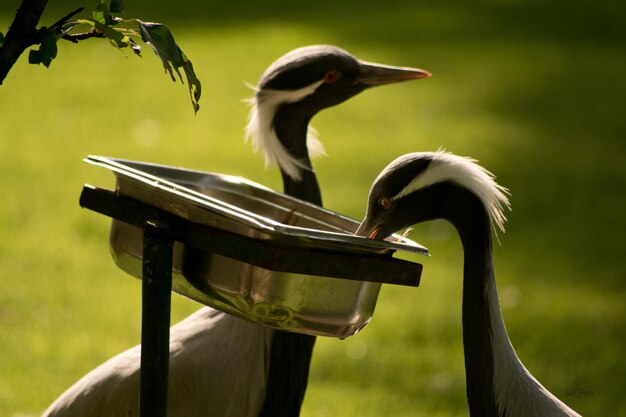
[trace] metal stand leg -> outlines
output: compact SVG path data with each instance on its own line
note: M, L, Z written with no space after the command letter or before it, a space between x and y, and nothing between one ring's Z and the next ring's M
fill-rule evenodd
M168 232L168 226L162 222L147 221L144 228L142 291L142 325L140 387L140 417L167 417L167 411L169 352L169 336L172 282L172 259L173 241Z

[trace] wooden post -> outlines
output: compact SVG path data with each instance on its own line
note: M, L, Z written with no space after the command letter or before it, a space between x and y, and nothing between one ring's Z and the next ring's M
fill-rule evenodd
M166 223L158 221L147 221L144 227L143 244L142 287L142 320L140 388L140 417L167 417L169 355L169 336L172 281L173 241Z

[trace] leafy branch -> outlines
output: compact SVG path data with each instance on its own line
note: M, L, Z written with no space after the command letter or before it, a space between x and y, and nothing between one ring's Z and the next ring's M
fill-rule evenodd
M57 42L62 39L75 43L92 38L105 38L115 47L121 50L128 49L141 58L140 40L149 45L160 59L166 72L170 74L171 80L176 81L175 73L184 85L184 81L180 69L184 72L188 87L193 108L196 113L199 108L199 101L201 94L201 84L195 73L191 62L177 44L170 30L162 24L144 22L138 19L125 19L113 15L124 11L124 0L100 0L91 17L71 20L85 8L79 8L60 19L49 27L35 28L48 0L23 0L14 20L6 36L0 33L0 85L23 51L34 45L38 47L29 51L29 64L42 64L48 68L57 56L58 50Z

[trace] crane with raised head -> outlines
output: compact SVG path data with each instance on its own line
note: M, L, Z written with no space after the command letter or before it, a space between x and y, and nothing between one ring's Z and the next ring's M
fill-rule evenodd
M445 219L455 227L460 237L464 252L462 316L463 339L466 374L466 389L470 417L581 417L551 393L524 367L510 341L500 310L492 256L492 235L495 227L504 230L505 217L503 208L509 208L508 191L496 183L493 175L472 160L441 151L433 153L414 153L401 156L389 164L376 178L370 190L366 215L356 234L374 239L383 239L393 233L417 223L437 219Z
M170 377L167 415L171 417L291 417L299 415L308 380L308 373L315 337L307 335L272 330L208 307L204 307L171 328L170 337ZM286 194L321 205L321 193L309 156L321 153L321 145L309 132L309 121L319 111L340 103L371 87L427 77L429 73L423 70L369 63L358 59L343 49L327 45L315 45L294 50L275 61L262 75L256 87L246 132L256 149L263 151L267 163L279 165ZM136 346L107 361L86 375L59 397L42 416L47 417L97 416L101 417L138 416L140 346Z

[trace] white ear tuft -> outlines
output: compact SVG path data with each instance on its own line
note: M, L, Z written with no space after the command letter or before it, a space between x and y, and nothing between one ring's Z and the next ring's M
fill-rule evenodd
M306 87L296 90L274 90L268 89L260 90L254 86L255 96L247 100L251 107L245 132L247 140L251 140L255 151L263 152L266 166L276 164L288 175L294 180L299 181L301 177L301 171L309 168L301 161L295 158L282 144L276 134L273 124L273 120L277 110L281 105L296 102L313 93L324 82L321 80ZM307 138L307 146L311 157L325 155L324 148L317 138L315 130L309 127Z
M480 198L487 209L492 223L503 232L505 232L504 225L506 221L506 217L504 214L504 208L510 209L510 203L507 196L510 195L508 189L500 185L495 182L495 176L491 172L479 165L477 160L465 157L461 157L442 151L437 152L434 160L435 166L441 166L444 175L448 176L450 180L466 188Z
M486 208L492 224L504 232L504 226L506 219L504 212L505 207L510 210L510 204L508 199L509 191L495 182L495 175L479 165L476 160L459 156L440 150L433 153L426 153L431 161L426 170L414 179L393 198L396 199L422 188L440 182L450 181L465 188L477 196L482 202Z
M309 154L311 158L327 156L323 145L318 138L318 131L314 127L309 125L307 135L307 146Z

